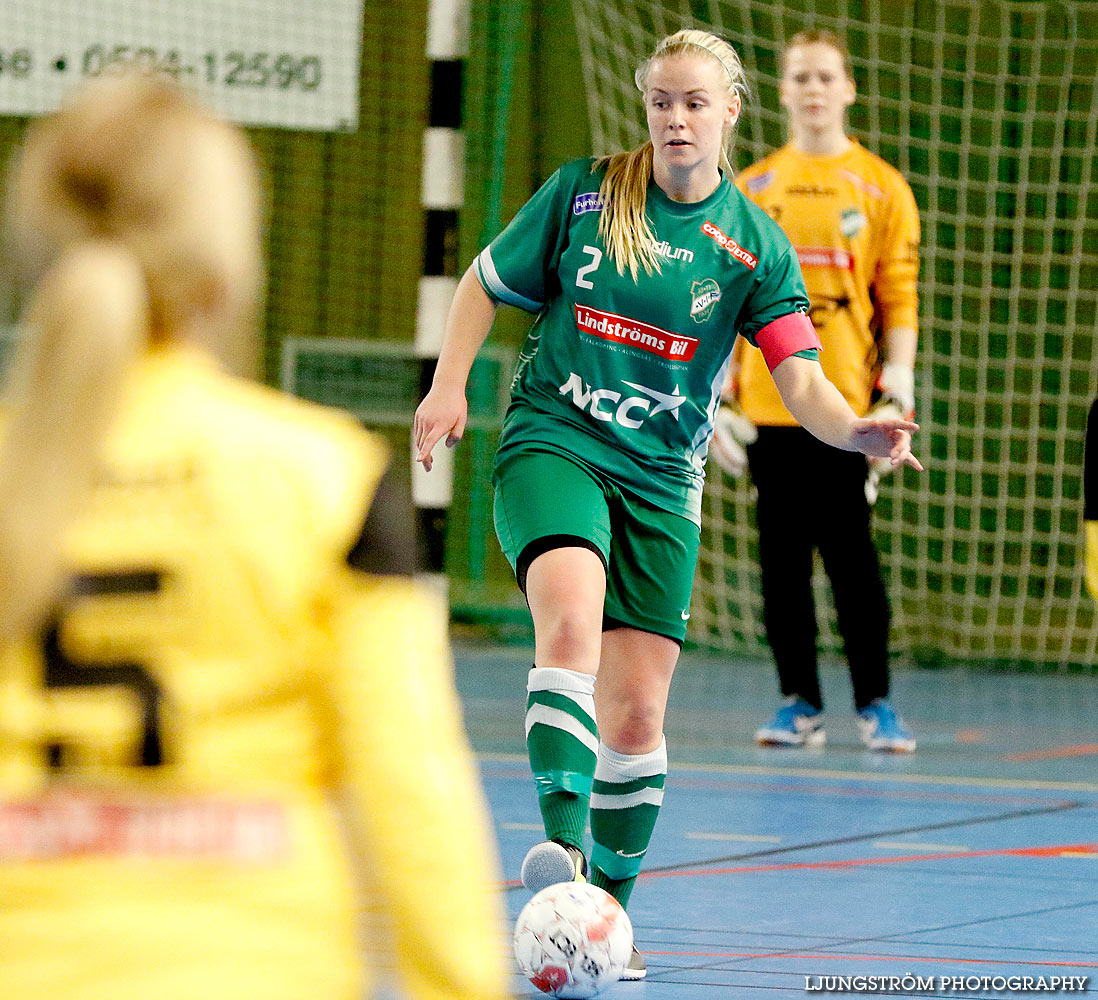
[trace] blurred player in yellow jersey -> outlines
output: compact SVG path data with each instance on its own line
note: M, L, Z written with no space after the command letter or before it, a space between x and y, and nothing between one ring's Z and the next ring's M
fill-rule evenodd
M738 187L782 226L797 251L811 305L810 315L821 341L820 363L855 413L914 417L913 369L916 351L919 220L912 191L898 171L846 135L846 111L856 98L852 67L845 42L830 32L810 31L795 35L783 49L780 94L790 126L789 144L739 174ZM889 606L870 529L870 505L876 497L877 477L890 466L823 445L798 425L774 388L761 355L741 342L724 394L733 402L718 416L714 455L730 474L742 474L748 461L758 495L757 512L766 634L777 664L783 701L773 719L755 734L760 743L774 745L822 744L824 737L816 652L817 626L811 586L813 549L819 550L830 581L849 666L861 737L872 750L911 752L916 739L891 705L888 657Z
M31 126L9 184L8 219L29 289L25 349L0 432L0 996L7 1000L361 1000L368 990L355 923L364 903L358 877L368 869L392 929L404 995L413 1000L500 1000L507 977L493 843L453 684L444 607L412 579L410 505L393 485L385 446L348 418L225 375L215 358L253 328L260 284L258 184L252 156L240 132L207 115L167 82L126 77L93 85L58 113Z

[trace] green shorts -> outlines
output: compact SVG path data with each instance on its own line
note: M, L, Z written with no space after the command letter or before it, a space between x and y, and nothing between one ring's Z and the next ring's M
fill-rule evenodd
M577 545L588 547L600 556L607 574L604 629L626 626L668 637L681 644L686 634L692 586L700 538L700 528L685 517L664 510L631 493L576 458L538 448L524 448L507 456L495 469L494 523L499 541L524 593L528 567L536 556L555 548Z

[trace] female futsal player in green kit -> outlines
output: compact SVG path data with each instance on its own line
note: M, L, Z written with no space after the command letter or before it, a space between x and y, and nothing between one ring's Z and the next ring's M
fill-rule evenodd
M650 140L631 152L566 164L551 177L464 274L454 297L432 388L415 413L417 459L429 470L434 445L460 439L466 422L466 377L501 302L538 314L520 356L494 465L496 533L530 605L535 631L535 664L528 677L527 743L548 841L533 847L523 864L523 881L530 890L587 874L582 842L589 813L593 842L590 879L626 903L647 848L662 799L667 762L663 723L669 685L686 631L698 544L704 468L720 391L737 334L761 348L785 403L803 425L831 445L921 467L909 449L915 424L901 419L859 420L822 372L797 257L779 227L732 186L728 150L746 86L741 62L730 44L706 32L688 29L665 38L635 74L647 114ZM644 959L635 949L624 979L644 978Z

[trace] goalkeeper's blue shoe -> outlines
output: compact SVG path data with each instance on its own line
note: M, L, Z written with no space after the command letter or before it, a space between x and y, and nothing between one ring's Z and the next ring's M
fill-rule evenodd
M565 882L586 882L588 868L586 859L581 849L561 841L550 840L535 845L528 852L521 867L521 880L526 889L535 893L551 885Z
M877 698L857 714L857 723L863 741L869 749L876 751L911 753L916 750L916 740L911 730L897 714L889 699L885 698Z
M825 744L826 735L822 726L820 710L798 696L792 696L785 699L774 716L767 724L756 731L755 738L759 744L774 746L798 746L815 747Z

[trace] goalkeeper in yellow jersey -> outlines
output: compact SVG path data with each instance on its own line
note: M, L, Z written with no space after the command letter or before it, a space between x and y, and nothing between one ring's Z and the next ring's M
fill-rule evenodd
M820 363L856 413L914 417L913 369L916 351L919 221L913 193L899 172L846 135L846 111L856 97L847 45L830 32L813 31L796 34L783 50L780 95L791 127L788 145L739 174L738 187L782 226L795 247L811 303L810 314L821 341ZM811 582L814 549L819 550L830 581L849 668L861 737L872 750L912 752L917 741L891 704L888 653L889 606L870 529L870 507L876 496L877 478L890 465L825 445L799 426L778 395L759 352L740 342L724 392L729 402L717 419L714 455L730 474L741 475L748 463L756 492L765 630L776 661L783 700L772 720L757 731L756 740L765 745L818 745L824 742L817 660L817 626Z
M214 354L235 353L253 331L261 281L258 185L252 155L240 132L210 117L168 82L131 77L97 82L56 114L32 125L11 175L8 216L28 291L23 351L0 435L0 992L4 1000L361 1000L369 988L356 923L366 904L360 881L366 871L392 935L403 994L412 1000L501 1000L507 975L491 833L454 687L442 605L414 581L409 506L394 483L385 446L345 415L300 402L224 374Z

